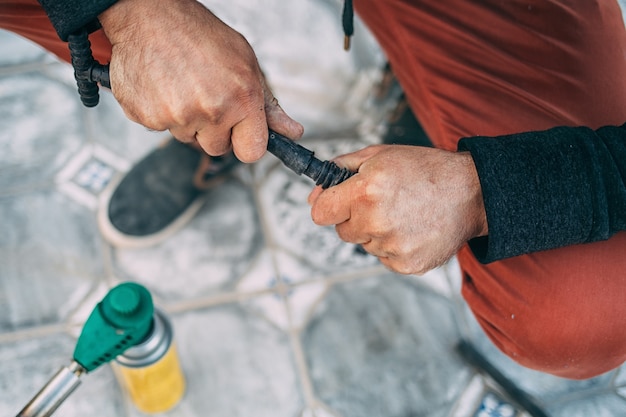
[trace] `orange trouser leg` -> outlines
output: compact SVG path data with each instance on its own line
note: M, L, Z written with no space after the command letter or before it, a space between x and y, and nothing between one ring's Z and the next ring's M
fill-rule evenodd
M38 44L50 52L56 55L63 60L70 62L68 44L60 40L44 11L36 0L9 0L11 1L0 0L0 28L11 31ZM94 56L100 63L109 63L111 54L111 45L101 29L90 35L90 40Z
M525 131L545 129L559 125L584 125L595 128L605 125L622 125L626 120L626 34L620 8L615 0L506 0L356 0L356 9L379 40L416 114L435 146L453 151L460 137L479 135L493 136ZM479 264L466 246L458 255L464 278L462 293L488 337L503 351L524 366L565 377L585 378L610 370L626 361L626 233L619 233L607 241L530 254L484 265Z

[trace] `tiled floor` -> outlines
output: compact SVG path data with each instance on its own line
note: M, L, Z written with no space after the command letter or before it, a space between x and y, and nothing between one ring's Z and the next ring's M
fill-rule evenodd
M626 368L583 382L567 381L521 368L499 353L480 331L460 298L458 272L454 261L422 277L395 275L336 237L332 228L320 228L311 223L306 199L312 182L288 172L271 154L255 165L242 167L208 195L201 211L184 229L160 245L143 250L119 250L102 240L95 222L99 199L115 179L165 137L128 122L111 96L104 92L99 107L87 111L78 101L70 69L26 41L0 31L0 266L0 415L15 415L56 370L70 361L76 337L87 314L112 285L129 279L144 284L173 321L188 388L183 401L166 416L379 417L528 417L496 384L467 365L453 349L461 337L472 341L491 361L553 417L614 417L626 415ZM324 159L375 142L376 111L362 104L375 78L380 60L363 34L357 45L357 58L342 55L339 28L334 29L332 2L282 2L286 13L316 17L324 36L307 29L296 18L287 21L292 38L261 38L258 20L240 12L232 23L252 40L284 106L312 132L304 142ZM138 416L107 365L83 377L83 383L55 414L61 416ZM291 45L308 44L307 57L321 63L313 67L275 46L278 39ZM328 84L346 82L343 90Z

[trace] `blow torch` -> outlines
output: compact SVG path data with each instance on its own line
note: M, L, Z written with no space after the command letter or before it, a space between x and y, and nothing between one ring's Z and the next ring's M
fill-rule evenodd
M74 350L72 362L67 366L63 366L17 415L17 417L49 417L79 385L81 374L93 371L102 365L114 359L130 348L143 342L153 329L154 309L151 295L142 285L131 283L124 283L112 289L94 309L85 323Z

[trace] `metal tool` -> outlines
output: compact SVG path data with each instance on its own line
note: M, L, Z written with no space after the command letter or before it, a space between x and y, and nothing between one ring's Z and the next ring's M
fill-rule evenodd
M339 184L355 174L346 168L341 168L331 161L321 161L314 156L314 152L271 130L269 132L267 150L283 162L286 166L299 175L303 174L313 180L324 189ZM78 90L83 104L88 107L94 107L99 103L98 83L105 87L110 88L109 66L101 64L95 60L92 54L87 32L84 30L76 34L70 35L68 39L72 64L74 68L74 73L78 86Z
M531 417L550 417L535 401L532 397L516 385L500 371L468 341L461 339L456 346L457 351L464 360L480 372L488 376L516 403L526 411Z
M85 370L76 361L72 361L71 365L62 367L22 410L18 413L17 417L47 417L53 414L53 413L79 385L81 381L79 378Z

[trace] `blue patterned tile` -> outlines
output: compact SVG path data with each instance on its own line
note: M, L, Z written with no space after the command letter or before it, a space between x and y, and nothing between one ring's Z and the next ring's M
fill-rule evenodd
M120 172L128 170L128 162L97 145L86 145L74 156L70 159L66 165L57 175L55 180L59 189L77 202L95 211L98 205L98 200L113 179L120 176Z
M92 159L78 172L75 181L78 185L86 189L95 194L99 194L110 182L115 172L113 168L103 162L96 159Z
M499 395L493 392L488 392L483 398L474 416L475 417L514 417L517 415L517 411L514 405L505 400Z

